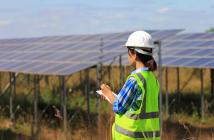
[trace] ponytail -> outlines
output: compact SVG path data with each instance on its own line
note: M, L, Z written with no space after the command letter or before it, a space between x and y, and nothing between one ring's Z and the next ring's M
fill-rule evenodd
M149 71L153 71L157 70L157 64L153 57L149 55L145 55L137 52L136 53L141 62L147 67L148 67Z
M149 71L153 71L157 70L157 64L153 57L152 58L152 59L146 62L145 66L148 67Z

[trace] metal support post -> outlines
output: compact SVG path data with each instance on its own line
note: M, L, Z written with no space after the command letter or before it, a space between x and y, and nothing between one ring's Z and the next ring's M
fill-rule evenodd
M33 140L37 140L38 138L38 130L39 132L38 124L38 108L39 92L39 77L38 75L34 75L34 102L33 100L34 108L33 119L32 134L32 138Z
M79 76L80 80L79 78L81 84L82 80L82 71L79 72L80 78Z
M2 73L0 71L0 94L2 94Z
M125 66L122 66L122 75L123 73L122 78L122 87L125 82L125 74L126 70Z
M26 74L26 76L28 87L30 84L30 74Z
M177 74L177 94L180 94L180 71L179 67L176 68Z
M159 96L159 107L160 117L159 115L160 119L160 134L162 134L162 125L163 127L162 123L163 125L162 114L162 63L161 59L162 61L162 57L161 54L162 56L161 51L161 42L159 41L155 41L154 44L156 44L158 47L158 62L159 66L158 64L159 78L160 87Z
M47 74L46 76L44 76L45 83L48 87L49 85L49 76Z
M67 108L66 104L67 100L67 95L65 85L65 77L64 76L60 76L60 84L61 98L61 103L63 114L63 129L66 137L67 129Z
M96 82L97 80L96 84L96 88L99 89L100 89L101 81L101 65L103 64L100 63L96 65ZM98 96L97 94L96 108L97 112L99 112L100 97L99 94Z
M211 99L214 104L214 69L210 69L210 73L211 87Z
M86 79L85 80L85 92L87 104L87 112L89 116L90 110L90 100L89 87L89 69L86 69L85 72Z
M176 68L177 74L177 92L178 100L178 104L179 104L181 100L180 87L180 71L179 67Z
M62 128L64 129L64 121L63 123L64 117L64 112L63 114L64 110L64 107L63 109L64 105L64 93L62 85L63 82L61 81L63 80L62 76L60 76L58 77L59 81L59 89L56 91L59 91L60 95L60 102L61 106L60 109L62 113L61 116L62 114L62 122L60 123Z
M96 82L97 80L96 84L96 88L99 89L100 89L101 82L102 78L102 63L103 55L102 57L103 51L103 44L104 46L103 38L100 38L100 46L99 50L101 55L99 58L99 62L96 66ZM100 96L97 95L96 105L96 109L98 113L99 111L100 97Z
M3 88L2 93L5 93L7 90L10 89L11 85L12 82L11 82L10 76L11 77L9 72L9 83L6 84L6 86ZM18 73L15 74L15 76L17 79ZM13 81L13 80L12 81Z
M166 66L166 70L165 73L166 71L165 76L166 76L165 79L165 87L166 91L165 96L165 101L166 113L166 117L167 119L169 114L168 103L168 69Z
M201 69L200 74L201 72L200 76L201 74L201 120L204 121L204 91L203 78L203 69Z
M10 119L13 124L15 122L14 109L14 97L16 93L16 78L15 73L10 73Z
M111 71L112 69L111 70L111 65L109 65L108 68L108 80L110 84L112 79Z
M125 64L124 69L124 84L126 80L127 75L126 77L127 73L127 66Z
M119 62L120 76L120 80L119 84L121 88L123 85L123 83L124 79L123 81L124 77L124 73L122 65L122 56L120 54L119 58Z

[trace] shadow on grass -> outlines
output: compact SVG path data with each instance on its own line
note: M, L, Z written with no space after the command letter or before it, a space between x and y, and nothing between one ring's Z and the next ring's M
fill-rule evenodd
M169 105L169 112L170 114L177 113L184 113L184 112L189 115L197 114L197 116L201 117L201 96L200 94L192 93L181 93L183 94L171 93L173 94L169 94L168 107ZM205 95L204 101L205 107L205 112L208 113L214 113L214 102L211 97L211 95ZM163 94L163 104L165 107L165 94Z
M196 127L189 124L184 123L182 124L178 122L174 122L169 120L165 120L163 124L163 133L162 138L165 140L177 140L192 139L196 139L211 140L209 139L214 138L214 128L212 127Z
M22 135L24 134L19 134L14 132L9 129L5 129L7 130L0 130L0 140L30 140L30 137L28 136Z

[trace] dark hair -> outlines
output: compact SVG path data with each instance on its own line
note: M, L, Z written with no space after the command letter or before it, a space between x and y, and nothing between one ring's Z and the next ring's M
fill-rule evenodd
M157 64L153 57L152 56L143 54L136 52L137 57L138 57L143 64L147 67L148 67L149 71L155 71L157 68Z
M153 57L152 56L139 53L137 51L136 52L134 48L130 47L128 47L128 51L131 51L129 52L134 53L135 52L137 56L143 64L147 67L148 67L149 71L153 71L157 70L157 64ZM150 53L152 53L152 49L143 49L143 51Z

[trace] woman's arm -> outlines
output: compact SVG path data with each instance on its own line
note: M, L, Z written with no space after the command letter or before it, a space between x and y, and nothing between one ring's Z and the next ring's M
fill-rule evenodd
M113 94L109 87L106 85L101 85L101 89L103 93L104 94L108 97L113 105L113 109L115 113L120 114L124 114L129 108L132 104L136 98L137 90L138 90L138 86L135 79L132 77L130 77L126 82L122 89L121 89L117 99L115 99Z

